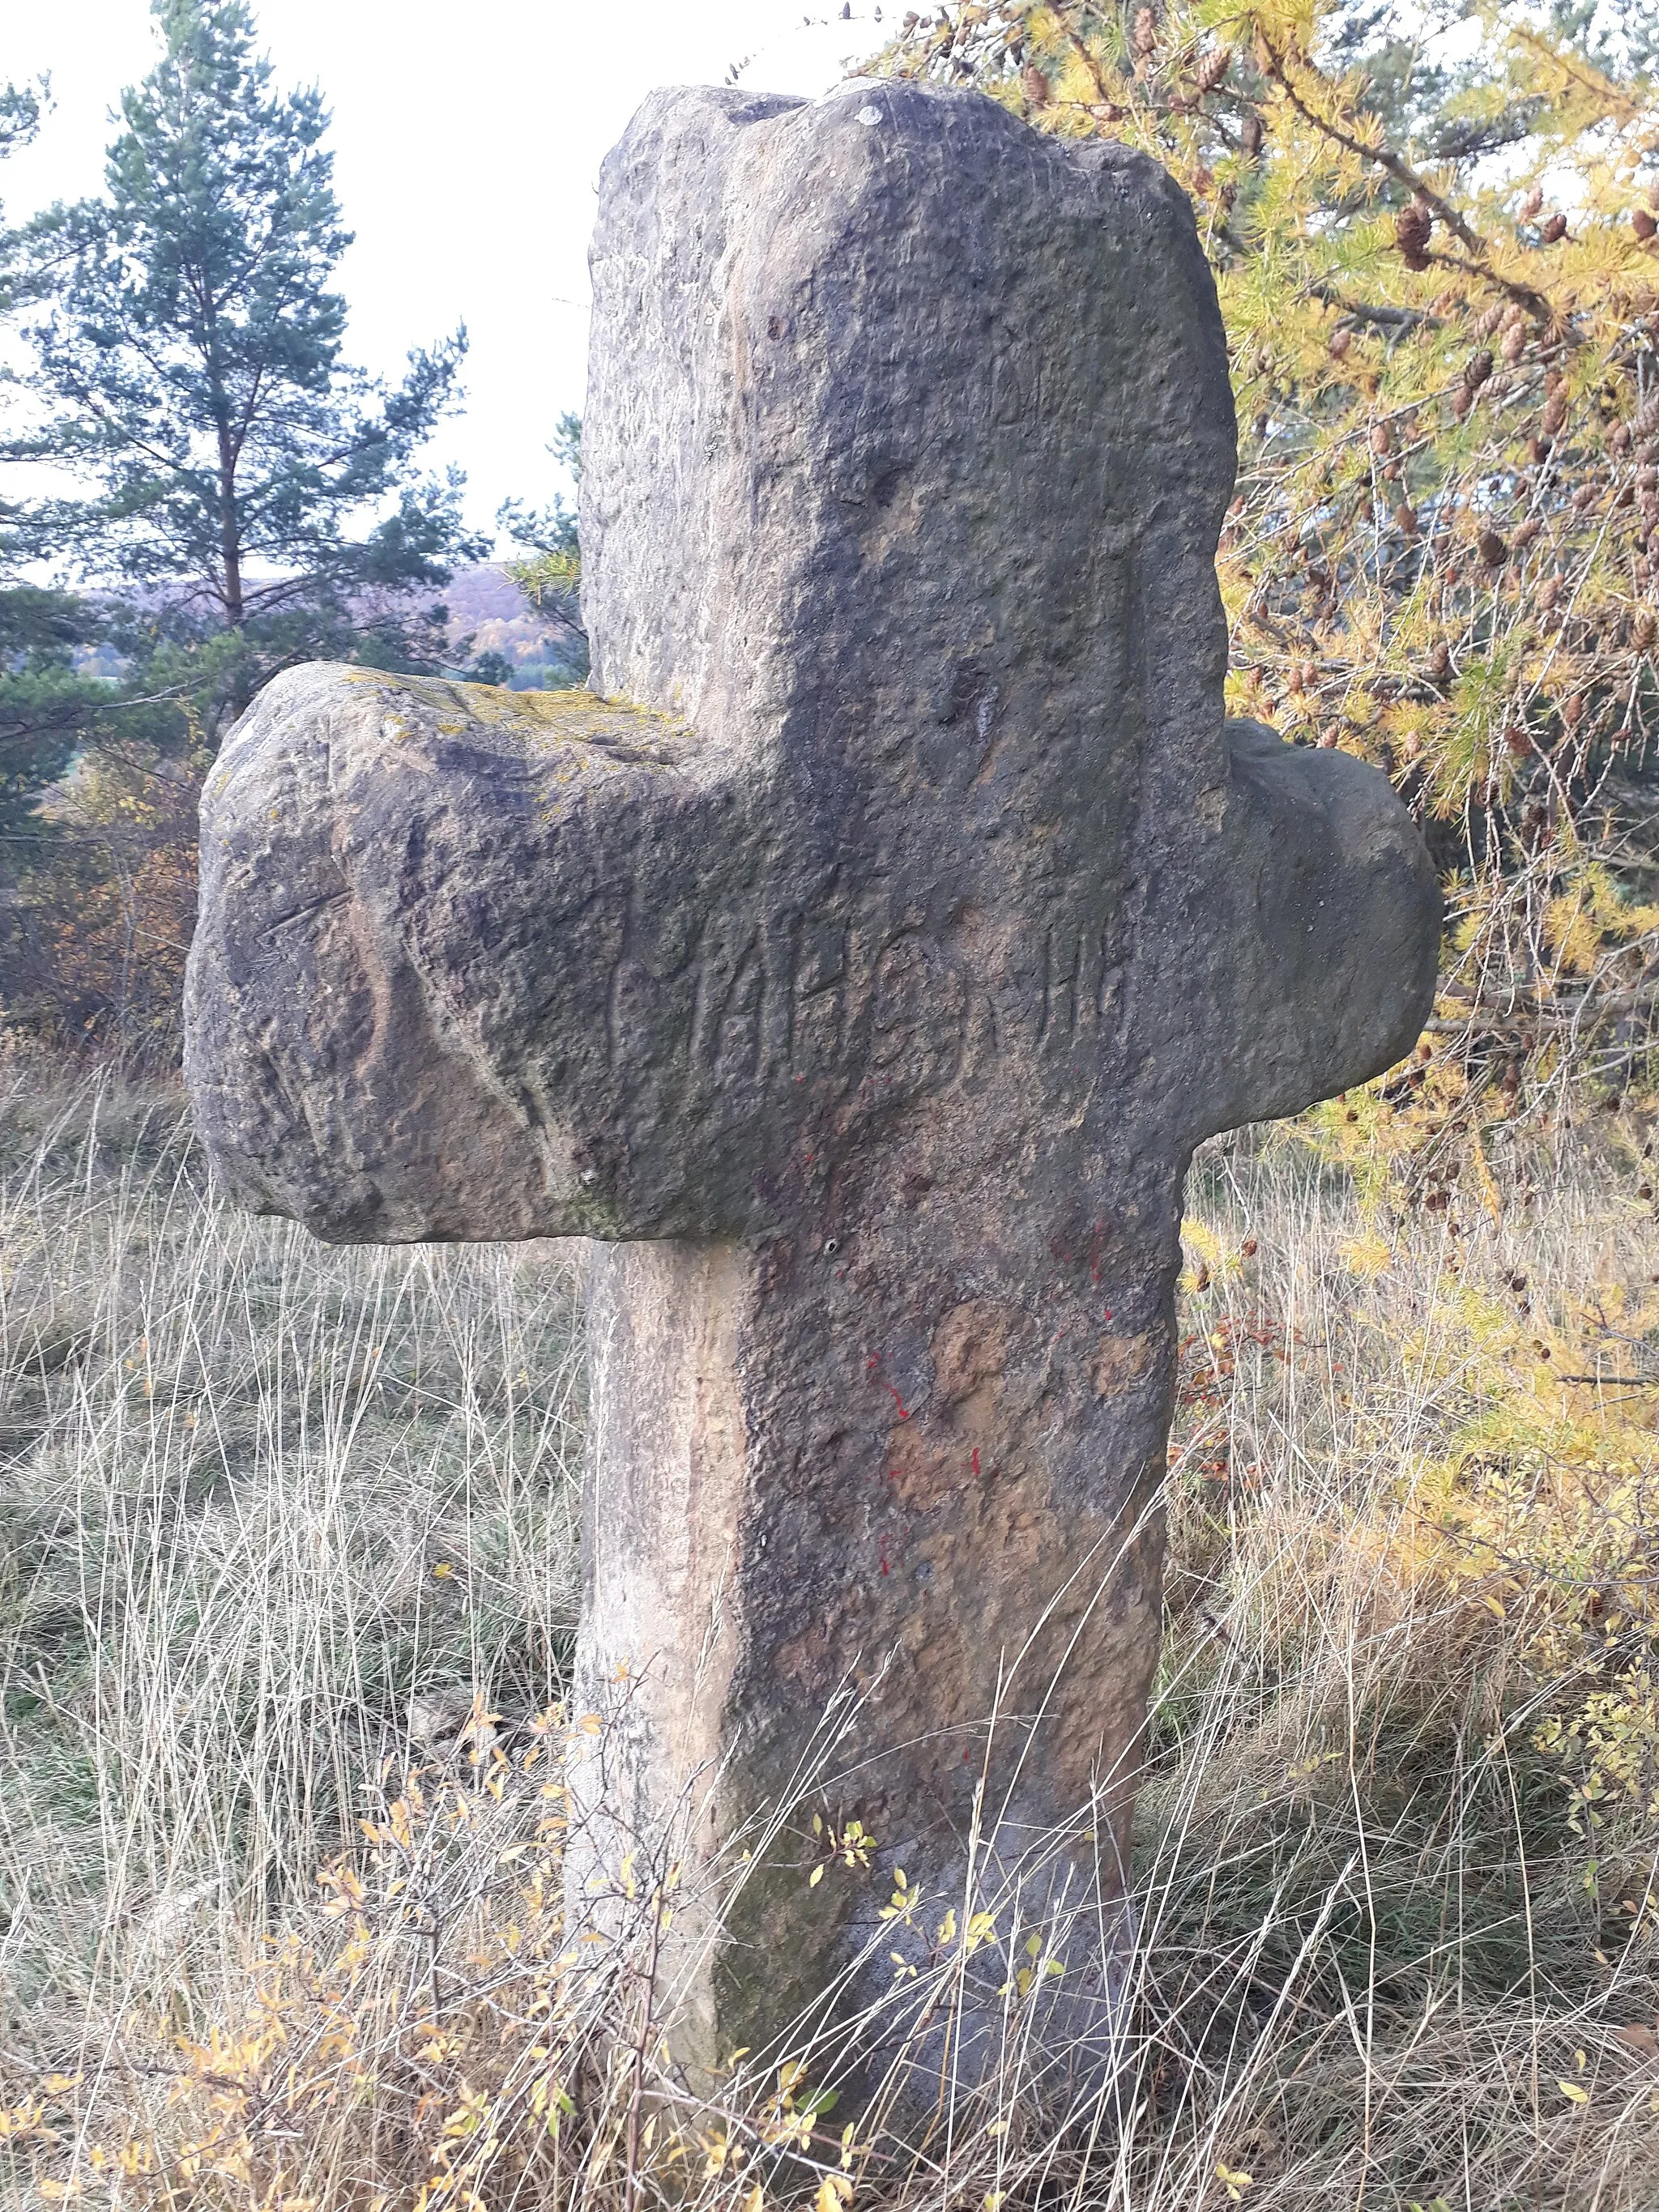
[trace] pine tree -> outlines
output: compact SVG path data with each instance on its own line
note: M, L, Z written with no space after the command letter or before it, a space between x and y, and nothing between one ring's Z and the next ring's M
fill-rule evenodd
M210 741L276 667L321 653L419 666L441 649L441 611L420 600L447 580L447 561L477 552L459 521L459 478L434 483L416 474L416 454L456 395L465 332L410 354L408 375L388 392L343 361L344 301L330 281L349 240L333 190L320 92L275 93L246 0L152 0L163 54L148 78L122 96L122 131L108 150L104 198L51 210L10 241L14 282L22 299L38 421L9 450L72 469L85 493L39 503L26 519L33 550L99 579L137 587L167 678L198 691Z
M580 611L580 566L576 515L557 495L550 507L537 511L514 499L503 502L497 514L498 528L530 550L527 556L508 563L508 573L525 594L562 633L561 681L576 684L586 680L589 667L588 641ZM578 484L581 475L581 418L571 411L560 416L549 450ZM477 665L482 681L500 680L484 673L483 660Z
M410 356L408 375L387 391L343 358L344 304L331 280L349 240L333 191L321 94L276 92L245 0L152 0L162 54L148 78L125 94L101 198L53 210L0 238L0 304L27 356L0 461L48 461L78 482L74 495L0 506L0 1020L45 1039L165 1062L177 1049L179 984L193 908L195 787L221 735L265 679L285 665L314 656L430 671L447 656L447 616L439 597L451 561L480 554L459 519L459 478L423 479L419 449L456 395L465 332ZM38 126L39 100L26 90L0 97L0 151ZM46 588L36 562L80 589Z
M43 782L64 769L100 699L97 688L76 677L72 665L75 651L97 628L95 614L66 592L49 590L23 575L30 550L19 509L0 493L0 885L9 875L7 847L31 841L27 817ZM34 87L0 85L0 161L33 139L40 126L42 98ZM0 262L0 312L9 305L7 267Z

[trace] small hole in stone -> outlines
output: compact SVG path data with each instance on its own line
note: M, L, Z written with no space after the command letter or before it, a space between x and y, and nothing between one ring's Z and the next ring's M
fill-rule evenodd
M833 1237L825 1240L822 1249L825 1256L833 1257L840 1249L839 1241Z

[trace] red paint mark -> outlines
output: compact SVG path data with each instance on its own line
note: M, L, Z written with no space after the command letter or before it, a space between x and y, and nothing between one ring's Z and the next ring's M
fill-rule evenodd
M900 1419L910 1419L910 1411L905 1406L899 1390L890 1382L884 1382L883 1386L893 1398ZM880 1354L868 1359L866 1371L872 1376L875 1376L882 1363Z
M973 1448L971 1458L971 1470L974 1476L978 1477L980 1471L980 1456L978 1448Z
M1103 1310L1103 1319L1109 1322L1112 1318L1112 1310L1107 1306Z
M880 1572L884 1577L890 1573L890 1567L887 1555L885 1540L884 1538L880 1553Z

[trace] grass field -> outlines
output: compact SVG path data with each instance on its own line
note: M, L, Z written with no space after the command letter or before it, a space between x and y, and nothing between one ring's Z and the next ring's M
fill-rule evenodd
M1165 1657L1139 1806L1130 2039L1121 2079L1085 2127L1057 2130L1024 2098L1016 2068L951 2129L848 2140L786 2078L717 2119L640 2118L591 1994L564 2013L556 1877L532 1717L556 1709L574 1618L574 1504L583 1423L578 1255L563 1246L337 1252L221 1209L205 1190L175 1094L17 1079L0 1111L0 1944L10 2200L305 2209L762 2202L986 2207L1269 2205L1659 2207L1659 1251L1643 1115L1630 1111L1407 1173L1370 1103L1210 1149L1191 1177ZM411 1761L428 1778L388 1813Z

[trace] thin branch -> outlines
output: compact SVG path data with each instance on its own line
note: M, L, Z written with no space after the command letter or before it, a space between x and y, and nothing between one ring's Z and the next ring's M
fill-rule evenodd
M1114 104L1103 76L1097 59L1079 33L1070 21L1065 8L1056 6L1054 13L1070 45L1087 69L1094 82L1098 100L1103 104Z
M1355 301L1323 281L1316 281L1310 288L1313 296L1352 319L1387 330L1406 330L1425 327L1437 329L1447 327L1447 319L1425 309Z
M1491 265L1489 246L1455 206L1435 190L1418 171L1385 144L1370 144L1319 112L1300 94L1290 77L1288 63L1258 26L1261 50L1267 58L1267 73L1278 83L1290 104L1316 130L1357 157L1378 166L1432 210L1443 227L1462 242L1473 258L1469 262L1440 252L1428 257L1480 277L1528 308L1540 322L1553 325L1557 319L1553 305L1537 290L1506 277Z

